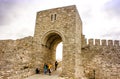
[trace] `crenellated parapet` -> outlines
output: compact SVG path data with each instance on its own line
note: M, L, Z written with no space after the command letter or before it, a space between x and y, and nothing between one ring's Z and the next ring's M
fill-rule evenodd
M108 40L108 46L114 46L113 43L115 41L111 40Z
M93 45L94 42L93 39L88 39L88 43L89 45Z
M118 40L114 40L114 46L120 46L120 41Z
M107 41L103 39L102 41L101 39L101 43L104 47L105 46L107 45Z
M120 40L112 40L100 39L84 39L84 43L83 44L82 42L83 46L85 45L96 46L120 46Z

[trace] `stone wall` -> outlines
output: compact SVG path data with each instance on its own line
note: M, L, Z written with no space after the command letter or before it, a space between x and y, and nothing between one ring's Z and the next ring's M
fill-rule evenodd
M107 40L104 40L100 41L100 39L95 39L95 41L92 40L94 39L90 39L89 38L88 43L89 44L83 45L82 50L82 54L81 52L83 64L85 76L89 79L120 79L120 61L119 63L120 59L120 47L119 42L120 41L116 40L113 42L112 40L108 40L108 43Z
M23 79L25 77L30 75L34 73L34 69L33 65L35 65L31 62L33 61L32 48L32 42L33 40L32 39L34 38L30 37L26 37L26 38L15 40L1 40L0 43L0 79Z
M42 57L40 57L41 56L39 53L39 44L37 42L33 41L33 37L26 37L26 38L15 40L1 40L0 43L0 79L22 79L28 76L35 74L35 68L39 68L42 69L43 63L39 62L42 61L37 58L39 55L40 58L41 59L45 59ZM101 45L100 43L99 45L100 41L98 38L95 43L91 38L88 43L87 45L87 43L81 48L82 50L81 56L82 64L85 76L86 77L89 79L120 79L120 59L120 48L119 41L115 40L115 42L113 43L111 43L111 40L107 45L106 40L102 40ZM37 50L38 50L38 51L34 51Z

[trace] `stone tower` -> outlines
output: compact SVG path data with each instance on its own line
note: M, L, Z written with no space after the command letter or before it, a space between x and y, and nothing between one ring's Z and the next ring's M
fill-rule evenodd
M80 58L81 48L81 44L82 26L82 22L81 20L78 12L75 5L71 5L73 6L69 6L58 8L47 10L41 11L37 13L36 22L35 33L34 37L34 41L36 41L39 45L36 47L40 49L36 50L38 54L39 52L37 60L39 60L40 64L41 62L48 63L52 63L52 65L55 61L55 57L56 47L61 41L63 44L63 49L62 66L62 71L61 75L63 76L67 76L77 78L82 78L83 72Z

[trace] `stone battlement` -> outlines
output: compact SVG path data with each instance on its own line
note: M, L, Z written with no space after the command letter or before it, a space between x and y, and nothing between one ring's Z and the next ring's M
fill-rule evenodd
M88 45L90 45L93 46L91 45L96 46L120 46L120 40L112 40L100 39L85 39L85 43L83 44Z

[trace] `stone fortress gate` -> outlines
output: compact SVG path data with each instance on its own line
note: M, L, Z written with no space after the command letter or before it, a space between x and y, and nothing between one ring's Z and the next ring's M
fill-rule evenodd
M81 42L82 28L82 24L81 20L79 16L79 14L75 6L70 6L66 7L58 8L47 10L41 11L37 13L36 25L34 39L39 45L40 43L40 52L38 52L42 55L43 59L42 58L41 62L46 62L50 63L50 62L54 64L55 60L56 61L55 57L56 49L57 45L61 42L63 43L63 51L62 68L62 75L66 76L77 77L81 77L83 73L81 65L82 65L80 57L81 49ZM44 54L41 54L42 53Z
M63 43L63 49L62 54L63 52L62 61L62 71L60 75L60 76L67 77L71 77L74 79L120 79L120 40L109 40L101 39L103 40L97 39L88 39L88 43L87 44L87 39L85 37L82 33L82 22L78 12L75 5L71 5L73 6L68 6L59 8L51 9L38 12L37 13L35 31L34 35L32 38L31 36L20 39L14 40L1 40L0 43L0 79L23 79L31 75L35 74L35 69L38 68L42 71L43 69L43 64L46 63L51 63L54 67L54 63L56 60L56 49L57 45L61 42Z

